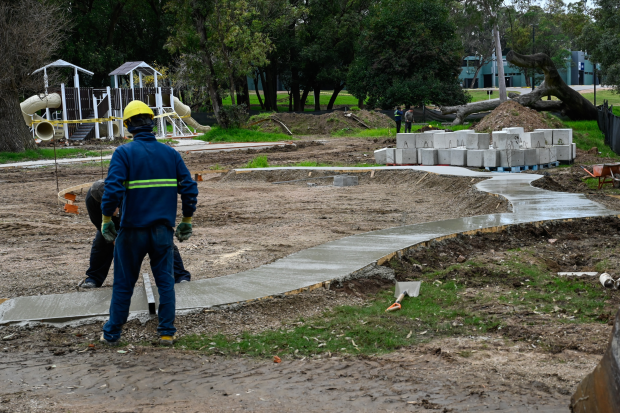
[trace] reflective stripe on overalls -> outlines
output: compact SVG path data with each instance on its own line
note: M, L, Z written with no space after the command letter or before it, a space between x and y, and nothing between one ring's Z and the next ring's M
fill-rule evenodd
M128 189L149 188L158 187L177 187L177 179L153 179L151 180L143 180L129 181L125 181L125 187Z

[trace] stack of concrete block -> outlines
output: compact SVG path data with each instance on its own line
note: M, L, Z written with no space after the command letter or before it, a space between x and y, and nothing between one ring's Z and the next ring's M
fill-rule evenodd
M498 167L531 166L552 163L558 161L572 161L576 156L576 145L572 141L572 129L540 129L527 133L521 128L504 128L504 130L493 132L492 136L485 133L476 133L471 130L463 130L455 132L431 131L420 133L397 134L396 148L385 148L375 151L375 163L382 164L410 165L414 164L431 165L445 165L494 168Z

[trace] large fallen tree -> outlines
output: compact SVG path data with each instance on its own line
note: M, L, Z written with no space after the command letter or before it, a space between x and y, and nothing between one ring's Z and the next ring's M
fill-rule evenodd
M509 98L523 105L539 111L551 111L560 112L573 120L597 120L597 110L593 104L564 82L552 61L546 54L540 53L532 55L521 55L512 51L507 54L507 61L516 66L525 68L542 70L545 76L544 81L530 93L519 95L513 95ZM498 100L483 101L465 105L444 107L440 108L442 114L456 114L453 125L462 124L469 114L493 110L502 103ZM558 97L558 101L541 99L550 96Z

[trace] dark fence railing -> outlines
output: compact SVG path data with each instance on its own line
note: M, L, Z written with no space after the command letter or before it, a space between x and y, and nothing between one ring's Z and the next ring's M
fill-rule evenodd
M620 117L613 114L613 105L609 105L606 99L603 104L598 109L598 126L604 135L604 143L611 148L613 152L620 155Z

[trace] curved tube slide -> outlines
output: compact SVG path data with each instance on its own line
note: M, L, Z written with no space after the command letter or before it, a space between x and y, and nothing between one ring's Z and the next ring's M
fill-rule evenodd
M175 112L180 116L178 117L190 116L184 119L185 123L193 128L198 131L203 132L211 131L211 127L199 124L196 120L191 117L191 111L190 107L184 104L177 98L173 96L174 108Z
M35 95L23 101L20 105L26 126L32 126L33 120L43 121L36 125L35 130L36 136L43 140L49 140L53 138L55 133L54 126L43 118L35 113L40 110L50 108L59 108L61 105L61 96L57 93L47 94Z

